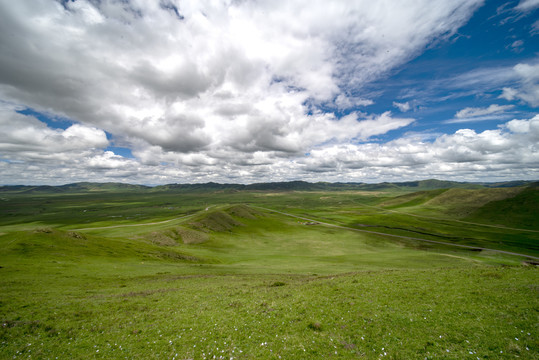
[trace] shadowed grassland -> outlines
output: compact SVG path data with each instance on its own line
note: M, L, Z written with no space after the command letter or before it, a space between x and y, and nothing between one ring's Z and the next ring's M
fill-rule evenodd
M502 199L490 202L477 209L465 218L465 220L475 222L481 222L493 224L503 224L512 227L522 227L528 229L532 229L539 230L539 222L537 218L539 199L539 192L537 186L532 188L527 188L517 194L511 198Z
M0 224L0 358L77 358L260 359L381 359L490 359L507 358L536 359L539 352L539 272L531 259L488 251L477 251L326 226L262 209L267 208L337 225L452 243L512 250L537 256L538 234L528 220L538 217L530 211L537 205L537 192L532 188L521 188L484 202L489 193L477 195L482 201L463 203L460 211L448 196L449 190L432 190L414 194L346 191L318 192L255 192L169 193L100 192L69 194L3 194ZM496 209L514 209L518 203L522 214L510 220L496 214ZM448 198L445 206L439 199L440 195Z

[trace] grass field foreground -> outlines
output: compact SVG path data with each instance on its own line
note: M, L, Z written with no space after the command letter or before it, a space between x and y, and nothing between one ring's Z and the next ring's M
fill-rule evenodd
M515 209L523 190L473 206L468 202L462 211L455 208L455 202L447 202L442 212L435 199L448 191L434 190L417 194L346 192L275 192L148 195L128 193L57 195L3 195L7 204L0 222L0 358L207 359L315 359L319 358L366 359L536 359L539 353L539 277L535 263L530 258L396 238L353 230L366 229L461 244L482 244L536 255L537 236L529 222L535 198L520 206L519 215L507 222L523 230L490 227L496 218L494 204ZM269 208L316 220L307 221L263 208ZM485 224L460 223L463 214ZM325 221L352 229L329 227L315 221Z
M147 264L146 274L117 275L99 276L41 272L41 276L10 275L8 284L3 279L1 339L1 352L5 358L154 358L197 359L223 358L248 359L377 358L401 359L422 358L535 358L538 350L537 274L535 269L519 267L460 267L429 270L368 271L331 276L281 275L239 275L175 274L171 265ZM132 270L135 264L125 264L123 270ZM86 271L92 269L91 264L85 264Z

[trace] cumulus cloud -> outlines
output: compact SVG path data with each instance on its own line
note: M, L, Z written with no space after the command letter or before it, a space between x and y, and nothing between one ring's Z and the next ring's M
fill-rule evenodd
M62 158L73 152L104 148L108 146L109 142L105 133L103 130L79 124L75 124L64 130L60 129L52 129L43 123L31 116L23 115L16 112L14 107L4 104L0 109L0 150L4 156L8 156L13 159L23 159L26 157Z
M60 1L40 0L0 2L0 100L15 105L0 111L0 169L3 183L60 183L79 180L102 181L119 179L150 184L177 182L289 180L293 178L339 180L391 179L409 175L465 174L483 166L492 175L510 158L517 167L536 163L537 151L530 142L537 120L515 120L504 127L480 133L468 129L427 142L409 136L383 144L375 142L375 137L412 125L416 120L387 112L363 113L375 101L361 90L440 41L454 35L483 2L479 0L431 1L371 1L337 2L296 0L283 2L265 1L250 2L236 1ZM537 65L522 64L509 68L465 74L453 81L454 86L506 86L501 97L538 106ZM17 106L71 119L74 124L64 130L52 128L32 116L16 113ZM501 114L509 106L462 109L471 117ZM136 159L128 159L107 150L113 142L130 148ZM409 101L392 104L402 112L411 110ZM514 156L528 145L526 158ZM519 7L528 8L532 2L522 2Z
M89 170L126 170L115 176L121 176L125 175L125 171L132 173L135 173L136 163L135 161L127 159L121 156L117 155L110 151L103 151L105 152L86 158L83 165L87 166Z
M434 141L428 142L416 137L401 138L384 144L369 143L356 145L346 144L330 146L312 151L309 157L298 161L306 172L319 171L327 173L327 178L335 178L330 174L336 171L340 174L346 174L346 178L367 178L373 175L389 180L409 177L412 174L422 173L424 177L446 177L450 174L451 178L469 180L479 172L483 176L491 178L510 178L510 173L517 171L523 176L536 177L539 173L539 149L536 145L539 138L539 115L527 120L513 120L496 129L488 130L479 133L470 129L461 129L452 134L446 134L436 137Z
M531 137L531 139L539 140L539 115L537 115L530 120L514 120L510 121L503 126L515 134L524 134Z
M2 98L39 110L48 110L82 123L100 128L118 137L142 139L150 146L160 146L167 151L187 152L198 151L227 137L227 129L240 127L239 132L260 131L259 121L274 122L307 122L312 109L308 104L334 102L338 108L371 105L372 100L346 95L346 89L372 80L414 56L434 39L450 35L467 20L481 1L390 3L394 11L381 13L386 6L383 2L328 3L323 1L262 2L197 2L93 1L57 2L41 0L1 5L0 43L11 50L0 53L0 94ZM277 125L249 148L260 148L292 150L281 138ZM292 93L294 103L282 104L282 99Z
M512 179L516 173L523 179L535 179L539 174L539 114L530 119L517 119L509 121L498 127L480 132L470 129L462 129L450 134L442 134L429 139L420 135L405 136L385 143L371 142L336 142L324 144L311 149L309 153L284 156L278 151L258 151L247 153L224 148L212 153L181 153L164 150L157 146L139 148L137 156L142 159L146 156L151 161L146 163L142 160L128 159L99 148L92 151L75 150L75 154L68 153L61 156L64 167L57 167L58 155L53 159L36 161L30 154L15 161L0 161L0 167L5 182L10 183L65 183L67 179L74 181L86 180L95 181L123 181L127 178L132 182L155 184L167 182L183 182L186 178L191 182L204 182L208 181L249 183L272 180L277 181L299 178L312 181L398 181L417 178L418 174L423 178L429 177L448 178L461 180ZM361 123L367 121L375 122L382 127L396 121L386 114L367 120L357 121L355 115L346 120Z

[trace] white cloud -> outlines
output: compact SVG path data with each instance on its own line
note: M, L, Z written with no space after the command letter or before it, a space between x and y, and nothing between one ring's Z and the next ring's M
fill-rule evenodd
M461 129L452 134L439 135L433 142L427 142L417 137L401 138L385 144L377 144L371 143L355 145L349 144L336 145L314 150L309 157L298 161L305 171L321 171L325 173L328 180L338 180L340 176L348 179L353 178L364 179L369 178L369 174L374 174L377 179L395 180L402 179L413 179L419 172L422 178L435 177L472 180L477 179L503 179L520 178L535 179L539 174L539 149L536 144L539 140L539 114L530 120L513 120L498 129L488 130L478 133L470 129ZM338 176L330 175L337 172Z
M505 124L505 128L509 130L514 133L523 134L528 134L533 139L539 139L539 115L537 115L530 120L512 120Z
M499 97L509 101L516 100L520 100L525 102L534 107L539 107L539 64L531 64L521 63L514 66L513 69L515 76L518 79L519 83L518 87L504 87L502 93Z
M0 3L0 100L71 119L75 124L64 130L51 128L36 119L16 113L14 108L4 109L0 121L0 177L2 183L61 183L78 180L111 181L116 179L144 183L229 181L246 182L290 180L294 178L360 181L440 176L472 179L479 168L486 177L537 176L537 150L532 143L537 120L513 120L503 128L477 133L468 129L438 137L432 142L409 136L383 144L374 142L373 138L413 124L415 119L398 117L389 113L361 113L358 108L375 104L362 90L437 42L456 33L483 1L464 0L446 1L374 1L334 2L320 1L181 1L164 8L158 1L91 1L59 2L38 0ZM501 97L538 106L537 65L524 63L516 66L476 70L447 81L444 89L469 88L480 91L498 91L505 86ZM504 115L511 105L492 105L487 108L465 108L456 119ZM136 159L127 159L105 150L110 146L106 131L114 142L130 148ZM402 113L411 110L413 102L393 103ZM521 2L521 9L532 3Z
M0 97L37 110L48 111L103 130L125 140L141 139L149 146L159 146L168 151L189 153L226 144L231 127L242 133L273 128L253 145L243 148L292 151L294 147L283 140L279 132L285 123L295 129L310 121L310 113L321 103L333 102L340 108L372 105L372 100L345 94L345 89L372 81L419 53L431 41L453 34L468 18L482 1L430 1L388 4L368 1L328 3L324 1L260 2L172 2L165 7L156 2L75 1L62 3L42 0L29 3L25 1L0 5L0 41L5 49L0 56ZM341 128L337 120L325 125Z
M137 167L136 161L124 158L124 157L117 155L110 151L104 151L103 153L92 156L85 159L86 166L90 169L103 170L103 169L108 170L108 169L121 170L123 169L128 171L133 170Z
M487 107L483 108L468 107L458 111L455 115L455 118L449 120L443 121L443 123L450 124L473 122L485 121L500 120L506 120L512 117L513 113L507 111L514 108L514 105L504 105L492 104Z
M505 99L509 101L515 100L518 96L519 92L516 89L508 87L504 87L502 90L502 94L498 97Z
M447 83L448 87L454 89L468 89L472 88L476 91L489 91L500 86L501 85L513 81L516 77L513 67L499 66L501 67L486 67L488 68L481 67L449 79L443 79L438 82Z
M511 50L517 53L519 53L523 51L524 50L523 45L524 45L524 41L520 40L517 40L510 44L510 46Z
M359 97L354 97L346 96L346 95L342 93L337 96L335 100L335 104L338 108L343 109L347 109L360 106L368 106L374 104L374 101L370 100L371 99L366 99Z
M411 107L408 101L403 103L399 103L394 101L393 104L393 106L398 108L401 112L406 112L410 110L411 108Z
M513 115L510 113L500 113L498 114L494 114L479 116L459 118L455 118L443 121L442 123L447 124L469 123L470 122L493 121L493 120L497 121L506 120L510 119Z
M64 130L60 129L51 129L45 124L30 116L23 115L15 112L16 108L9 105L4 104L0 109L0 150L3 157L18 160L29 158L57 158L62 159L71 154L108 147L109 142L104 131L96 128L78 124L75 124Z
M436 79L426 82L422 80L417 83L417 87L408 87L406 93L400 96L420 98L425 102L440 102L448 100L472 96L489 97L494 93L503 92L499 97L511 101L516 100L521 101L535 107L539 105L539 96L538 92L539 84L539 57L528 63L519 63L513 66L480 67L457 75L453 75L440 79Z
M58 154L48 153L49 157L36 158L29 154L19 154L18 161L0 161L0 169L4 183L62 183L85 180L94 181L128 181L134 183L154 184L176 182L205 182L210 181L250 183L264 181L279 181L299 178L312 181L400 181L421 178L438 178L473 181L490 181L519 178L536 180L539 175L539 114L530 119L514 119L496 128L479 132L469 129L461 129L452 134L442 134L429 139L422 134L407 136L385 143L366 142L354 143L345 141L323 144L310 150L308 155L298 154L284 156L277 151L238 152L230 148L222 148L214 152L188 154L168 151L164 151L158 146L139 148L137 156L141 159L148 158L149 162L124 158L102 149L69 151ZM355 115L345 120L359 124L369 121L379 127L403 125L387 114L358 122ZM345 134L335 133L336 138L345 138ZM56 166L60 157L64 167ZM368 138L369 132L362 135ZM360 126L372 128L364 124ZM316 125L311 130L316 131Z
M486 108L477 108L469 107L461 110L457 112L455 116L460 119L465 118L477 117L487 115L505 112L507 110L514 108L514 105L502 105L492 104Z
M516 10L521 11L528 12L533 10L537 8L539 8L539 0L521 0L517 6L515 8Z

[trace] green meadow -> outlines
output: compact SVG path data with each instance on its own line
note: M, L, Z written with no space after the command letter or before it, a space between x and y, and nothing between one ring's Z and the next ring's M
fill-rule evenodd
M489 188L481 186L417 189L389 186L364 190L351 188L306 190L209 188L144 188L113 185L58 190L54 189L0 188L0 359L386 359L539 359L539 189L535 183L518 186Z

